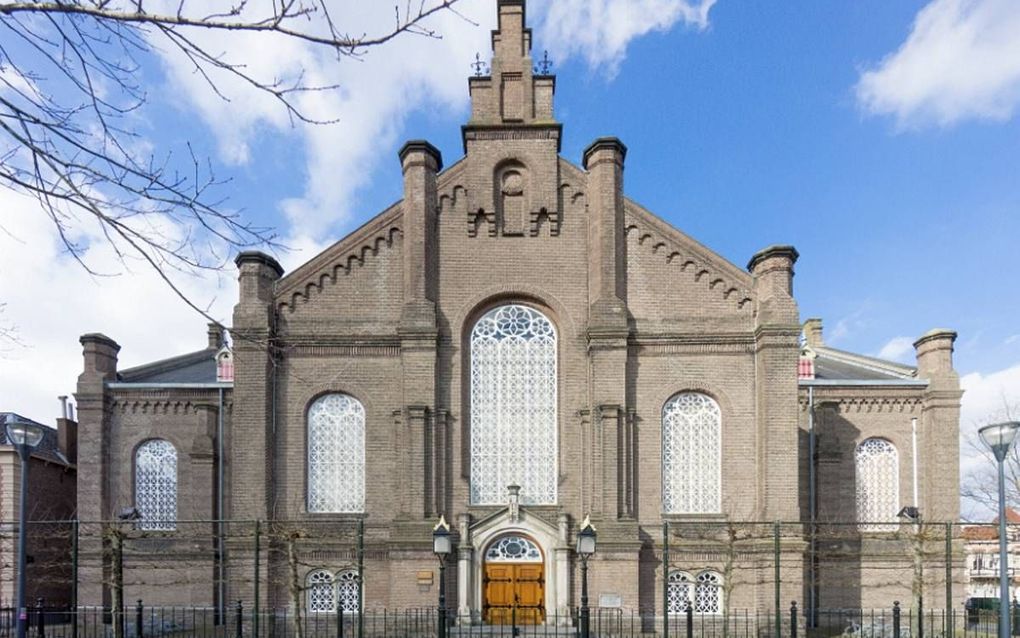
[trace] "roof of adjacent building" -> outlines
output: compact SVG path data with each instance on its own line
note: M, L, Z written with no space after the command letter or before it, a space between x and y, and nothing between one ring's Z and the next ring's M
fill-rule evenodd
M120 371L118 375L120 382L130 383L213 383L217 381L216 348L206 348L202 350L157 361Z
M19 420L31 422L44 428L44 437L39 446L33 451L33 455L49 461L71 466L70 462L60 450L57 430L51 427L20 415L16 413L0 411L0 425L5 425L10 414ZM7 436L6 427L0 427L0 445L7 446L12 445Z
M990 524L970 525L963 527L962 531L962 535L965 540L972 541L990 541L998 539L998 529L999 517L996 517ZM1020 514L1012 508L1006 507L1006 519L1007 523L1012 524L1020 523ZM1009 533L1008 537L1015 541L1014 533Z
M917 368L873 357L853 353L825 346L817 345L809 348L815 355L815 378L826 380L888 381L905 380L915 380L917 376Z

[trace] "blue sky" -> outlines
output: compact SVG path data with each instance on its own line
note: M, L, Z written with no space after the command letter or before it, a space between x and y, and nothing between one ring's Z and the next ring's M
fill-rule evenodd
M961 0L753 3L732 0L535 0L528 5L538 53L548 48L558 77L556 112L564 127L563 155L576 162L591 139L612 134L627 143L627 195L741 267L755 251L774 243L793 243L801 253L795 285L802 317L823 316L829 342L836 347L911 361L910 341L934 326L958 329L957 367L973 390L965 407L965 427L1005 402L1020 402L1020 282L1015 254L1020 233L1020 62L1020 5L1010 0ZM179 148L189 138L232 183L225 194L253 220L274 226L296 250L280 257L289 268L298 265L399 198L402 186L396 152L405 139L425 137L440 147L449 166L461 155L460 126L467 118L467 78L476 50L487 56L495 0L466 0L461 9L477 26L450 15L434 22L443 40L406 37L357 61L336 61L289 43L236 42L253 66L277 74L302 66L342 83L342 91L310 107L341 122L328 127L292 127L274 104L229 85L230 104L209 95L188 67L168 54L145 66L153 100L134 124L154 148ZM0 237L0 299L8 300L7 319L19 328L24 344L3 352L11 363L0 382L24 403L4 406L47 421L58 394L71 392L80 362L77 335L104 330L123 344L122 363L129 365L202 347L203 320L178 305L138 264L124 271L97 242L92 258L122 274L98 281L78 273L24 200L8 200L16 238ZM229 274L187 282L187 288L227 321L236 294ZM351 19L384 26L392 13L388 4L349 2Z

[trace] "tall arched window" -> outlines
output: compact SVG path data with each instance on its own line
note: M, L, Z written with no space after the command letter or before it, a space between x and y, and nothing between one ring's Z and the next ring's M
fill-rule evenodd
M307 504L309 512L324 513L360 513L364 511L365 499L365 410L357 399L345 394L329 394L318 398L308 410L307 462L308 482Z
M146 530L176 530L177 508L177 451L171 442L161 439L153 439L145 442L137 448L135 456L135 506L140 515L139 528Z
M483 315L474 326L470 337L471 375L470 383L471 445L471 504L501 504L506 502L508 485L515 484L521 487L521 502L525 504L555 504L557 497L557 335L552 323L545 315L530 307L513 304L494 308Z
M683 392L672 397L662 408L662 505L664 513L716 513L721 511L721 412L717 403L709 396L694 392Z
M886 439L878 438L869 438L858 445L855 455L856 477L856 506L857 520L863 523L862 529L874 531L893 531L897 529L895 522L899 507L899 470L898 453L894 445Z

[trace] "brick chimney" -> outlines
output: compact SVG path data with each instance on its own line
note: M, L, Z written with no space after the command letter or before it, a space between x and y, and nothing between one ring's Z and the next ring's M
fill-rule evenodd
M815 347L824 346L823 333L823 322L821 318L808 318L803 325L803 332L806 344L810 347Z

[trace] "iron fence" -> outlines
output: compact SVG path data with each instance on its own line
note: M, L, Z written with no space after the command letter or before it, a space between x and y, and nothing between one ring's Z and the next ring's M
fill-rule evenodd
M410 579L435 573L429 537L393 544L391 525L355 518L282 521L177 521L152 527L137 521L36 521L29 523L29 600L42 595L51 607L41 613L54 635L89 636L124 625L109 635L119 638L137 630L134 606L143 599L143 634L227 635L237 623L237 601L242 601L242 635L289 636L299 627L308 627L308 635L411 636L434 620L435 582L429 577L409 599L419 610L373 611L376 606L389 604L385 585L375 588L376 598L366 597L365 584L395 565ZM674 521L641 529L643 597L625 601L640 610L593 609L593 633L602 636L656 635L672 638L688 635L775 638L794 635L890 638L895 602L899 600L900 638L951 638L993 634L997 618L992 610L965 614L966 589L985 580L993 584L998 574L989 561L968 561L966 547L991 559L998 551L995 526L953 523ZM308 612L306 574L318 568L353 573L350 607L367 611L337 617ZM600 549L591 562L593 600L619 582L612 562L601 563ZM493 635L505 630L453 619L452 633ZM542 629L524 628L522 632L567 630L578 623L567 614L548 618ZM0 551L12 552L17 526L0 522ZM697 601L698 587L714 588L714 609ZM457 569L448 569L449 584L455 592ZM715 572L717 580L696 581L703 572ZM11 620L0 612L0 633ZM80 634L57 633L60 626ZM687 583L670 575L689 575Z
M28 638L107 638L116 634L115 622L123 622L122 634L128 638L187 636L213 638L351 638L357 634L360 616L365 638L438 638L438 611L434 608L395 610L367 610L362 614L310 613L296 618L291 609L254 610L236 602L224 618L212 607L147 606L141 600L118 616L101 607L82 607L73 612L67 608L37 606L30 609ZM669 635L681 638L756 638L772 636L780 626L783 638L945 638L950 627L961 638L997 638L998 614L992 610L971 614L931 609L919 614L898 607L864 610L836 609L819 611L817 624L809 625L793 603L778 623L770 610L731 610L725 614L704 614L691 611L668 616ZM486 625L448 610L447 638L578 638L578 609L563 615L551 614L540 624ZM591 638L654 638L662 635L662 619L651 610L592 609ZM14 609L0 607L0 637L14 636Z

